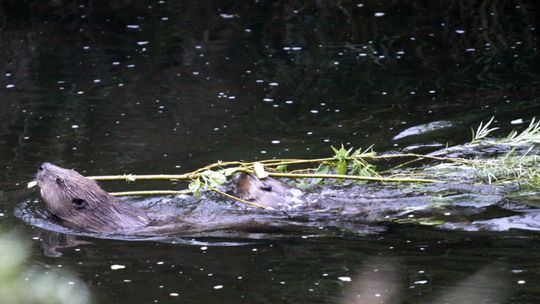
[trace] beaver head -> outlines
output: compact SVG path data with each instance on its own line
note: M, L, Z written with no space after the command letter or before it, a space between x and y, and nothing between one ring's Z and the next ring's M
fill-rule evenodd
M66 169L44 162L38 169L37 182L40 189L41 196L50 212L63 223L73 228L101 232L110 232L136 228L146 226L149 221L144 211L121 201L104 191L95 181L85 177L74 170Z

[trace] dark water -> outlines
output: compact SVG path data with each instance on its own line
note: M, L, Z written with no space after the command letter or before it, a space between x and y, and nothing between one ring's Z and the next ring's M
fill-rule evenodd
M425 152L470 140L470 127L495 116L499 135L506 135L511 128L523 128L531 117L540 114L540 62L538 58L538 4L532 1L343 1L293 2L253 1L241 3L186 1L4 1L0 7L0 168L0 226L3 230L20 229L35 246L30 264L37 268L60 267L78 274L90 287L98 303L216 303L456 303L534 303L540 301L538 269L540 244L536 211L489 193L460 199L472 211L454 219L450 228L383 222L363 227L352 218L324 218L323 233L315 231L270 234L198 236L160 240L121 240L84 235L74 238L51 233L73 233L65 229L14 216L19 210L39 210L38 194L25 189L41 162L48 161L91 175L127 173L181 173L220 160L328 156L330 145L371 146L378 151L396 150ZM106 184L107 190L133 189L138 185ZM410 204L423 202L415 193ZM493 218L504 218L508 225L498 221L490 223ZM368 187L368 191L391 191ZM518 218L526 208L527 218ZM524 124L509 123L523 118ZM161 188L169 185L140 185ZM113 271L112 265L126 266ZM470 226L472 220L484 222ZM134 199L137 204L151 203Z

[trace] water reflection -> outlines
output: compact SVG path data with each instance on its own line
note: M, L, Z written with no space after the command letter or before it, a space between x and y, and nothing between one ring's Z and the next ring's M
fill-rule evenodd
M408 276L403 271L402 261L394 257L371 257L366 259L358 270L358 274L352 278L346 277L339 278L345 282L345 291L340 303L346 304L375 303L383 304L398 303L403 303L403 293L406 288L413 289L419 286L435 284L428 277L423 270L417 276L423 276L427 279L413 280L414 275ZM442 282L438 283L445 288L427 297L432 299L424 303L506 303L510 293L510 282L501 270L495 263L484 267L463 278L458 282Z

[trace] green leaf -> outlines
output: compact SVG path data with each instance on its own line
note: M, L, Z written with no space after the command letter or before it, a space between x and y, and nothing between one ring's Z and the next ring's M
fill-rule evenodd
M321 174L329 174L331 171L331 167L327 165L321 164L321 166L320 164L316 170L316 173ZM313 183L317 184L321 183L323 179L321 178L313 178L312 181Z
M345 175L347 172L347 161L342 159L340 160L338 160L336 165L337 173L341 175Z
M254 168L255 174L256 174L258 178L263 179L269 176L268 172L265 169L263 164L259 162L255 162L254 164Z
M210 183L210 186L214 186L213 187L222 185L227 181L226 177L223 173L216 171L207 170L202 173L202 177L204 178L206 182Z
M274 169L278 172L287 172L288 168L288 166L286 165L280 165L278 166Z
M194 193L198 193L200 190L201 186L201 182L199 178L198 178L190 182L187 188Z
M239 168L237 167L234 167L230 168L225 168L227 169L223 170L223 174L227 177L230 176L238 171Z

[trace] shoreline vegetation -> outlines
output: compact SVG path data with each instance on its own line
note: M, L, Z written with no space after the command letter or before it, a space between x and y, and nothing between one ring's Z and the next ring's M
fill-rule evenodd
M329 180L339 180L344 184L373 182L388 183L431 183L448 182L447 179L432 176L449 176L462 173L469 181L471 177L469 173L473 172L473 182L492 184L504 184L513 183L518 185L520 190L535 191L540 190L540 156L535 154L535 149L540 143L540 122L533 118L527 128L520 132L513 130L508 136L500 138L492 138L488 136L498 128L492 127L493 117L488 122L480 124L472 133L472 140L468 143L427 154L404 153L378 154L370 147L366 149L340 148L331 147L334 155L330 157L310 159L270 159L254 162L232 161L219 161L184 174L170 175L166 174L144 175L125 174L121 175L87 176L97 181L121 181L132 182L146 180L182 181L188 183L188 188L183 190L130 191L109 193L116 196L173 195L198 195L203 191L211 191L243 203L260 208L266 208L264 206L238 198L220 190L220 186L226 184L229 177L237 173L254 174L261 179L269 177L285 178L299 182L295 186L305 189ZM490 146L495 147L504 152L489 158L481 157L470 158L460 157L446 157L444 153ZM399 161L397 165L383 171L376 171L376 164L389 161ZM422 166L410 167L410 165L422 161L427 161ZM28 188L35 186L35 182L30 182Z

